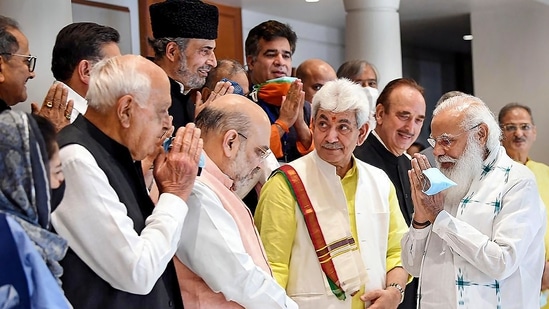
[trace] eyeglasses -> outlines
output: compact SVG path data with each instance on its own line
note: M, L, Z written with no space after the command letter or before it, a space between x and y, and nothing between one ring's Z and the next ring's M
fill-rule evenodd
M474 129L480 126L482 124L480 123L468 129L461 133L454 136L444 133L441 135L435 138L430 137L427 140L431 147L435 148L436 144L440 144L443 148L447 149L451 147L453 142L460 136L465 133Z
M37 57L30 55L26 55L11 53L1 53L0 55L5 55L22 57L27 58L27 64L29 71L29 72L33 72L35 68L36 62Z
M261 159L264 160L271 154L271 150L267 147L261 146L260 147L256 147L256 149ZM246 136L239 132L237 132L239 136L240 136L247 140L248 139Z
M529 131L533 128L533 124L525 123L521 123L523 124L507 124L501 125L502 130L503 130L506 132L511 133L516 132L519 127L521 131Z

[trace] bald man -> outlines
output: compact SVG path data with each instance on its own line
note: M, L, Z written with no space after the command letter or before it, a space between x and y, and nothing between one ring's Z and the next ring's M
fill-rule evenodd
M273 278L259 237L250 212L240 198L249 192L257 182L261 172L261 163L269 154L270 121L260 106L240 95L229 94L209 103L196 118L196 124L202 131L206 161L205 168L197 179L189 201L190 207L188 214L189 218L181 233L182 238L176 256L175 262L185 308L297 308L296 304L289 298Z
M335 71L330 64L320 59L308 59L299 65L296 71L296 77L302 80L303 85L303 89L305 93L305 100L311 103L313 98L316 93L326 82L337 79L337 76Z
M226 79L231 81L234 88L234 93L246 96L249 91L249 83L245 68L238 61L229 59L218 60L218 65L209 72L206 82L201 91L202 97L203 100L207 100L218 82L225 78ZM234 83L238 84L239 88Z

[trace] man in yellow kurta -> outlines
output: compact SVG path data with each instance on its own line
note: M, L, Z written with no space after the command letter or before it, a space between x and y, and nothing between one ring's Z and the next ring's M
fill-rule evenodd
M362 143L375 125L373 114L373 100L369 100L360 86L344 79L327 82L313 98L313 142L316 150L284 167L267 182L262 190L255 218L275 279L299 305L301 309L324 308L361 309L370 304L375 304L381 308L396 308L402 300L408 273L401 267L400 240L407 228L400 210L394 187L385 172L353 157L352 153L356 146Z
M509 103L500 110L498 117L499 123L502 129L503 135L502 143L505 148L507 153L512 159L525 165L534 173L540 195L546 207L549 207L549 167L545 164L531 160L529 157L529 152L536 138L537 133L532 114L531 109L527 106L516 103ZM543 301L548 302L549 290L549 228L545 234L545 257L546 261L542 281L542 289L545 295L542 295ZM549 303L546 304L542 309L549 309ZM547 223L549 227L549 216Z

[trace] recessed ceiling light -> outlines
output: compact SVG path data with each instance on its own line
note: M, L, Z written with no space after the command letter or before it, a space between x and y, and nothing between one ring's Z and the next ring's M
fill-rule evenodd
M304 0L309 3L319 2L319 0Z
M463 36L463 40L468 41L474 40L473 39L473 35L469 34L470 35L465 35Z

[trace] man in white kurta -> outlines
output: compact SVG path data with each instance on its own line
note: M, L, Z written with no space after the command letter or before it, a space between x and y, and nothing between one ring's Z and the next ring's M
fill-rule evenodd
M254 224L252 215L241 199L256 185L263 161L269 154L269 140L270 124L266 114L258 105L240 95L228 94L208 103L196 118L196 126L201 129L204 142L205 166L195 183L189 202L190 208L181 234L181 238L176 255L175 264L185 309L226 309L241 308L296 309L297 305L286 294L283 288L279 286L271 274L262 244Z
M429 166L426 157L417 154L412 163L413 170L410 175L416 212L410 229L402 241L402 258L404 267L413 275L420 278L419 299L419 309L440 308L539 308L539 293L544 262L544 252L545 210L538 193L534 176L526 167L508 157L499 143L500 130L491 113L480 99L470 96L457 96L444 102L435 110L432 125L432 140L437 164L443 173L459 185L445 192L429 196L422 193L423 170Z

